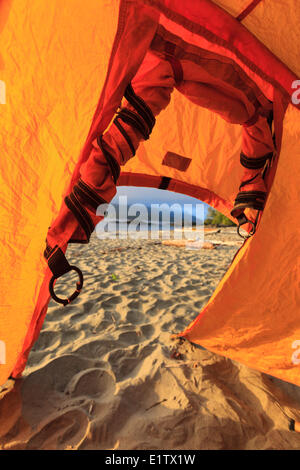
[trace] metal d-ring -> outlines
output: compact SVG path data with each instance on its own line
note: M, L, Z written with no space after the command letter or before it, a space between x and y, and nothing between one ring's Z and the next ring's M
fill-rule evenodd
M239 236L245 240L249 238L255 234L256 230L256 224L250 220L248 219L246 219L246 220L239 224L237 228L237 232ZM252 226L252 228L249 233L245 236L240 233L240 227L245 224L248 224L249 222Z
M76 289L71 296L65 299L63 299L57 296L54 291L54 282L57 278L53 275L49 283L49 289L51 296L56 302L64 305L65 306L72 302L75 298L77 298L83 286L83 275L81 271L78 267L74 266L70 266L70 268L68 272L73 271L77 272L77 273L79 277L79 282L76 283Z

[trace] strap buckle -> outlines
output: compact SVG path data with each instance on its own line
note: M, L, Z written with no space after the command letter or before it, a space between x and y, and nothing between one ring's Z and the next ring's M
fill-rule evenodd
M72 302L73 300L77 298L80 293L83 286L83 275L81 271L78 267L69 265L71 266L68 272L73 271L77 272L79 277L79 282L76 283L76 289L71 296L65 299L59 297L55 294L54 289L54 282L57 278L53 275L49 283L49 291L53 300L54 300L58 303L63 304L63 306L65 306Z
M52 250L48 245L44 254L47 260L49 268L53 274L52 278L50 279L49 286L49 291L51 296L56 302L64 305L65 306L72 302L76 298L77 298L83 286L83 275L81 270L77 267L69 264L62 250L56 245ZM76 271L79 277L79 282L76 283L76 290L68 298L64 299L57 296L54 291L54 283L58 278L71 271Z
M255 234L256 230L256 223L247 218L245 214L243 213L235 218L238 220L238 224L237 231L238 235L245 240L246 240ZM240 228L244 225L249 223L252 227L250 231L247 235L244 236L244 235L240 233Z

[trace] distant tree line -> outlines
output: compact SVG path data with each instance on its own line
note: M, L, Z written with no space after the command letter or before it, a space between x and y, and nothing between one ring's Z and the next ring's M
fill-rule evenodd
M220 226L235 226L235 223L228 218L227 217L216 210L210 207L208 209L206 218L204 222L204 225Z

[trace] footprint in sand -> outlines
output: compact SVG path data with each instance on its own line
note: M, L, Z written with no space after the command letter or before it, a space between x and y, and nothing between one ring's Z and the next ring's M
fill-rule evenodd
M22 394L23 417L34 425L35 420L42 421L61 405L65 401L66 397L64 393L69 383L73 378L78 373L94 367L95 361L73 355L66 354L49 362L23 379L21 392ZM32 410L36 411L32 416Z
M94 302L96 301L90 300L86 300L82 298L82 301L81 298L79 303L81 307L82 305L82 310L84 314L89 314L97 311L98 307L97 303Z
M115 340L96 340L94 341L90 341L87 343L81 346L76 350L74 351L75 353L87 358L99 359L108 352L113 350L119 347L118 340L114 341Z
M170 310L171 313L173 317L174 317L181 314L186 316L188 308L187 308L186 304L175 304Z
M110 293L104 292L99 295L96 296L94 300L94 304L98 304L98 305L102 302L106 300L111 297L112 294ZM97 292L95 288L95 290L98 295L99 290L97 288Z
M126 315L126 320L128 323L135 324L139 324L139 323L143 322L144 318L144 314L143 316L140 311L136 310L130 310Z
M80 410L73 409L58 415L49 420L47 423L30 438L26 446L26 450L65 450L67 446L71 448L81 441L85 435L88 427L88 418L84 412Z
M86 316L86 314L81 312L79 313L77 313L71 316L71 321L73 326L74 325L80 323Z
M139 300L134 300L128 303L128 308L132 309L141 310L143 306L143 302L142 302Z
M129 346L135 344L140 343L141 339L141 338L136 331L127 331L120 334L118 340L118 344L122 343L127 346Z
M155 328L150 324L146 325L144 325L140 328L143 335L144 336L148 339L152 337L155 332Z
M173 303L172 299L157 299L155 305L155 306L158 312L159 311L169 309L173 304Z
M104 319L94 326L92 331L94 334L98 333L102 333L111 326L113 320L111 316L110 320ZM116 320L115 316L114 314L114 319Z
M122 381L130 377L131 381L139 371L142 366L145 359L147 357L153 352L157 345L149 344L143 347L141 345L137 345L129 351L127 348L126 351L122 349L115 350L108 355L108 359L117 382Z
M101 303L101 307L105 309L113 308L118 304L122 302L123 300L121 296L114 296L106 300Z
M86 370L80 372L73 377L68 384L64 392L72 397L87 396L100 398L105 398L105 396L111 397L114 393L115 389L115 381L112 375L108 372L104 370L98 368L94 368Z

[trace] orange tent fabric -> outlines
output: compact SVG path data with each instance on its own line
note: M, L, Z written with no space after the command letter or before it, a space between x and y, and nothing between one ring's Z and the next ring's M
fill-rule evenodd
M300 73L297 57L298 47L289 19L297 31L297 11L289 18L283 17L279 7L263 0L241 21L236 19L252 2L239 0L235 2L201 0L182 3L178 0L119 0L100 5L98 0L61 2L55 0L46 6L36 0L0 1L0 79L6 84L6 103L0 107L2 161L1 166L1 235L2 239L1 268L0 340L5 347L5 363L0 365L0 384L10 375L20 376L26 364L28 354L40 331L49 301L48 283L51 274L43 258L47 229L60 212L62 199L78 178L80 167L90 154L92 139L107 128L122 98L127 84L134 76L147 50L162 41L159 26L178 45L181 39L193 46L217 52L236 64L274 105L274 122L277 146L280 151L267 177L269 196L257 233L244 244L206 307L182 335L194 342L253 367L299 385L299 366L292 362L293 344L300 339L299 301L299 224L297 220L299 160L299 105L292 102L293 84ZM141 145L136 156L123 167L117 184L159 187L164 177L168 179L168 190L192 195L212 205L226 215L230 214L240 179L239 153L241 144L241 127L226 122L211 112L196 106L175 90L169 107L160 114L150 139ZM191 162L186 172L163 164L163 158L168 151L190 158ZM71 233L67 229L58 234L59 245L65 249ZM137 46L133 56L127 53L133 37Z

